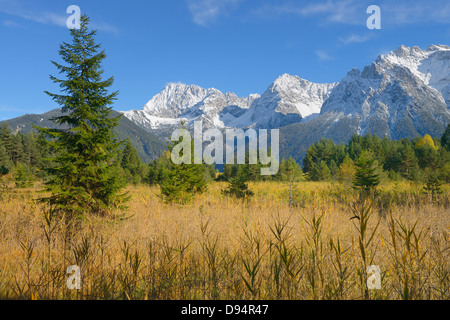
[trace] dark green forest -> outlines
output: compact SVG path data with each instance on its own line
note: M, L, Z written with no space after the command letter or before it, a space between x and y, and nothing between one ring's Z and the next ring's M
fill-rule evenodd
M268 180L285 181L291 177L296 181L308 180L317 181L343 181L351 179L355 171L355 163L364 151L368 151L375 161L380 172L384 178L396 181L404 179L420 182L424 182L430 176L434 176L444 183L450 183L450 124L441 139L433 139L429 136L411 139L391 140L371 135L362 136L354 135L347 144L336 144L330 139L323 139L309 147L302 167L291 158L287 159L281 159L278 173L274 176L260 176L261 165L224 165L223 172L219 174L212 166L204 166L204 175L207 180L229 181L237 176L240 167L246 176L246 180L255 181L264 181ZM16 179L18 187L26 187L31 185L33 181L47 178L44 168L53 165L48 159L52 158L53 152L46 142L45 137L34 132L13 134L5 123L0 129L0 174L12 173ZM128 140L122 148L119 154L120 172L127 182L134 184L145 183L153 185L161 183L172 164L168 153L163 154L160 158L146 165Z
M32 131L28 133L20 132L13 134L6 123L0 129L0 175L12 174L17 188L23 188L32 186L33 182L37 180L48 180L50 174L45 170L55 166L51 159L55 157L56 152L48 143L48 141L44 135ZM143 163L137 151L127 139L117 155L116 162L120 164L119 171L121 175L128 183L139 184L148 174L148 166Z
M421 137L412 139L390 140L386 138L381 139L375 135L353 136L347 144L336 144L330 139L323 139L309 147L302 167L291 158L287 159L281 159L278 173L274 176L260 176L261 165L224 165L223 172L219 174L213 166L204 166L203 174L206 180L212 180L227 181L238 176L238 172L242 171L246 175L246 180L255 181L264 181L268 180L285 181L293 178L294 181L310 180L315 181L342 181L351 180L355 171L355 163L364 151L368 151L370 156L376 161L376 165L382 176L386 179L397 181L403 179L420 182L424 182L431 176L436 177L443 183L450 183L450 124L441 139L433 139L429 136ZM33 181L41 179L45 180L47 176L45 169L53 164L48 159L52 158L53 152L46 142L45 137L34 132L13 134L5 123L0 129L0 173L4 175L8 173L12 173L17 182L17 187L26 187L31 185ZM148 165L144 163L131 143L127 140L118 155L121 175L131 184L147 183L153 185L161 183L172 166L169 153L164 153L159 159L155 160Z

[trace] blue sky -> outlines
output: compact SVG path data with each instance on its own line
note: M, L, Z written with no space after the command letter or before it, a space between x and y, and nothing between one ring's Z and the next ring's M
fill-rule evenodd
M116 110L140 109L154 95L162 90L168 82L178 82L216 88L224 92L232 91L241 96L262 92L282 73L293 74L314 82L339 82L352 67L362 68L373 61L378 55L395 49L402 44L409 46L416 45L424 49L431 44L450 44L450 0L417 1L413 0L303 0L160 0L100 1L50 0L42 1L20 0L0 0L0 121L28 113L41 113L57 107L43 91L57 92L58 88L49 80L49 74L58 75L50 60L60 61L57 52L60 43L71 39L66 25L68 5L76 4L91 17L92 26L98 30L98 41L102 43L108 57L103 61L106 75L115 75L114 89L121 92L114 106ZM369 30L366 26L368 6L374 4L381 7L381 30Z

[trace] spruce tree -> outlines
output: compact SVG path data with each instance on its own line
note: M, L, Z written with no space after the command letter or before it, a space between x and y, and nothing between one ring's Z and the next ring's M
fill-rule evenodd
M121 162L121 166L125 171L127 175L128 181L134 184L140 183L143 175L144 166L136 150L132 145L129 140L128 140L123 151L122 159Z
M24 154L24 135L20 132L15 135L13 135L13 146L14 146L12 154L12 159L13 163L17 166L21 163L26 161L26 158Z
M248 175L248 167L245 165L239 165L238 167L236 176L230 179L228 188L222 191L223 195L232 196L245 200L246 199L254 194L251 190L249 190L247 182L249 178Z
M293 182L303 181L302 180L304 179L304 175L302 169L298 163L290 156L288 160L286 162L286 168L288 172L289 177L289 181L291 178Z
M417 176L417 172L419 169L417 159L411 144L406 142L405 142L400 149L400 165L399 170L402 174L405 177L411 180L414 180Z
M441 187L443 183L440 178L438 174L434 173L432 173L427 176L425 183L424 190L431 195L432 199L435 200L436 195L442 192Z
M33 177L29 167L25 165L20 163L15 169L15 175L14 173L15 178L15 182L16 188L27 188L32 186L33 184Z
M169 169L163 168L163 178L160 183L161 197L166 203L173 203L186 204L191 201L195 194L200 194L207 190L206 172L207 166L204 164L186 163L176 164L170 159L171 163ZM184 138L181 136L179 141L169 142L168 147L170 154L173 152L173 148ZM191 139L191 157L193 163L194 161L194 148L193 139ZM185 129L184 124L183 125L183 129Z
M339 169L335 161L331 159L329 167L331 175L331 176L333 179L337 179L338 175L338 174Z
M326 181L331 179L331 172L325 161L321 160L320 163L315 165L312 171L311 175L311 179L314 181Z
M0 129L0 141L5 149L8 159L12 161L12 158L14 150L14 143L13 139L14 139L8 126L5 122L2 127Z
M59 54L65 65L52 61L54 65L65 78L59 79L50 75L51 80L61 88L61 94L46 92L55 102L61 106L62 115L51 119L55 123L69 129L36 128L47 136L49 144L56 156L51 159L55 166L47 169L52 178L48 184L52 196L43 199L70 217L83 215L87 212L105 214L112 205L123 203L126 199L126 194L119 194L125 183L118 173L118 153L121 143L115 137L114 128L118 125L120 117L110 118L111 104L116 100L117 92L108 93L108 89L113 83L113 76L106 80L102 80L103 69L101 63L106 56L104 51L100 51L100 44L95 43L96 30L88 30L89 16L83 15L80 22L80 29L71 29L72 43L64 43L60 45Z
M450 125L449 123L441 139L441 143L443 147L444 148L449 151L450 151Z
M356 161L355 163L356 167L356 171L355 176L353 183L353 188L360 190L364 194L368 195L377 187L380 182L380 175L378 161L374 157L373 153L369 151L364 150Z
M149 165L146 179L147 180L145 181L151 185L160 185L164 178L164 174L171 168L171 156L169 151L164 151L161 157L155 160Z
M8 158L7 152L3 145L2 145L0 141L0 166L6 166L6 165L9 160L9 156Z

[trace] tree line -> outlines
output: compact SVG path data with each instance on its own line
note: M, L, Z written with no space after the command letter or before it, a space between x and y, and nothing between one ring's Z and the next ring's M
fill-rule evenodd
M411 181L424 182L431 176L437 177L444 182L450 182L450 126L449 124L441 139L434 139L427 135L411 139L390 140L386 137L382 139L375 135L368 134L364 136L354 135L347 144L336 144L330 139L323 139L309 147L303 162L303 168L307 178L314 181L343 180L349 179L355 172L355 164L364 152L368 152L363 156L372 158L383 176L392 180L406 179Z
M127 183L132 184L167 185L167 188L175 188L177 181L185 181L188 185L205 184L210 180L234 182L243 184L247 181L340 181L346 183L352 182L356 172L357 162L367 158L372 161L382 177L392 180L405 179L418 182L425 182L431 177L446 183L450 182L450 124L440 139L433 139L428 135L411 139L392 140L368 134L364 136L354 135L347 144L336 144L330 139L323 139L310 146L304 159L302 168L292 157L287 159L281 158L278 173L272 176L262 176L259 171L263 164L225 164L221 173L212 165L193 166L173 165L170 156L170 148L159 158L147 165L143 163L136 150L128 140L116 155L117 174ZM48 172L44 169L55 165L51 160L55 152L48 144L44 134L31 132L13 134L5 123L0 129L0 173L14 172L18 187L27 187L34 179L46 179ZM191 173L186 176L185 169ZM186 179L178 178L183 174Z
M29 187L36 180L45 180L50 177L46 169L56 165L56 163L51 159L55 156L56 152L49 144L47 139L44 134L32 131L28 133L18 132L14 134L5 122L0 128L0 175L12 174L16 181L17 187ZM127 183L134 184L139 184L147 178L148 174L148 167L139 156L137 151L129 141L125 141L117 154L115 159L118 166L117 170L119 174Z

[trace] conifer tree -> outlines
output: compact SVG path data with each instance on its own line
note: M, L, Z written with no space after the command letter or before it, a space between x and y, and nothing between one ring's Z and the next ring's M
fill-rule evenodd
M206 172L207 166L204 164L194 164L194 152L193 139L191 139L191 155L192 163L184 163L176 164L171 161L169 169L163 168L163 178L160 183L161 197L166 203L175 203L186 204L191 201L195 194L204 192L207 188ZM169 142L168 147L170 154L173 152L174 147L184 139L188 138L182 136L179 141ZM186 130L184 124L182 129ZM183 152L187 152L185 149Z
M15 135L14 134L12 138L14 147L12 153L12 160L16 167L17 166L21 163L26 161L26 158L24 154L24 136L20 131L19 133Z
M33 177L30 171L29 167L21 163L20 162L15 169L15 184L17 188L24 188L31 187L33 184Z
M52 177L48 184L51 195L46 201L71 217L83 215L87 212L103 214L113 205L126 201L126 194L119 194L125 183L118 173L118 149L121 144L115 137L114 128L118 125L119 117L110 118L111 104L116 100L117 92L108 93L108 89L113 83L113 76L106 80L102 80L103 70L101 63L106 56L104 51L100 51L100 44L95 43L96 30L88 30L89 16L83 15L80 22L80 29L71 29L72 43L64 43L60 45L59 54L65 65L52 61L54 65L65 78L59 79L50 75L51 80L61 88L61 94L46 92L55 102L61 106L62 115L51 120L59 125L63 125L69 129L60 129L36 128L48 137L50 146L56 155L52 160L56 165L48 170Z
M314 181L326 181L331 179L331 172L325 161L321 160L320 163L315 165L311 173L311 179Z
M6 150L2 144L0 142L0 166L2 166L6 167L6 165L9 160L9 158L7 154Z
M244 165L239 165L236 176L230 179L228 188L222 191L223 194L229 196L233 196L244 200L253 195L253 191L249 190L247 182L248 180L248 168Z
M2 127L0 129L0 141L5 149L6 153L7 156L9 160L12 160L12 156L14 151L14 144L13 137L9 128L7 124L5 122Z
M140 182L143 174L144 167L142 162L136 150L132 145L129 140L128 140L123 151L123 154L121 162L121 167L125 170L128 175L129 182L136 184Z
M403 176L409 179L414 179L416 176L419 169L418 162L411 144L409 143L404 143L401 149L400 150L400 165L399 169Z
M449 123L441 139L441 143L443 147L444 148L449 151L450 151L450 125Z
M338 167L335 161L331 159L329 167L331 176L333 179L337 179L338 173L339 168Z
M346 187L348 187L352 184L355 174L356 170L355 166L353 162L348 155L347 155L339 168L338 173L338 178L339 182L343 183Z
M291 179L291 177L294 182L301 181L304 179L304 175L302 169L298 163L290 156L286 162L286 168L290 177L289 179Z
M441 185L443 184L438 174L434 173L432 173L427 176L425 183L424 190L431 195L432 199L434 200L437 194L441 193Z
M380 171L378 163L371 152L364 150L356 161L355 163L356 167L356 171L355 176L353 183L353 187L363 192L363 194L369 194L377 187L380 182Z
M171 155L169 151L164 151L161 157L155 160L149 165L146 179L147 180L145 181L151 185L160 185L164 178L164 174L171 168Z

